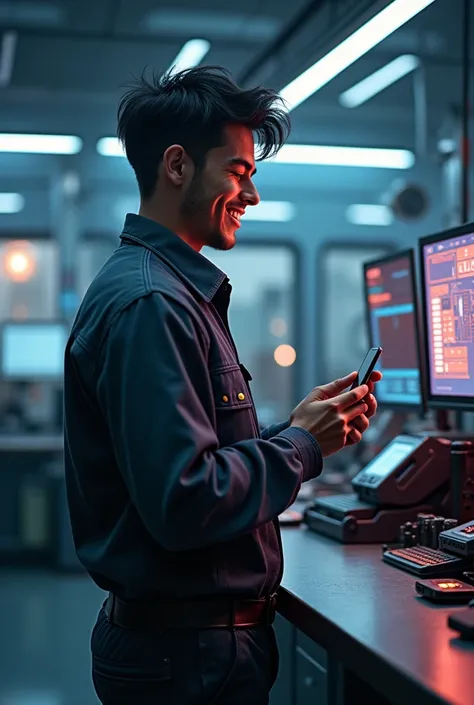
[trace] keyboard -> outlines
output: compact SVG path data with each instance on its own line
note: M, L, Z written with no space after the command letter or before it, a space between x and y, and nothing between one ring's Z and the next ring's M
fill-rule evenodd
M460 558L439 550L423 546L415 546L413 547L389 549L383 552L383 560L388 563L402 569L421 577L440 577L444 575L455 575L457 571L465 569L468 565L468 561L464 558Z
M349 494L327 495L316 498L312 506L317 511L322 514L339 519L343 519L346 515L357 513L358 518L370 518L375 513L376 507L360 500L357 494Z

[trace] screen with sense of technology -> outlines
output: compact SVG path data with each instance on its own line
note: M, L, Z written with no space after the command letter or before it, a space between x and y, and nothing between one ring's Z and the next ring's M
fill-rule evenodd
M401 464L413 451L413 445L402 443L393 442L365 467L363 472L368 475L375 476L382 478L385 477Z
M46 323L34 323L26 322L21 324L17 323L5 323L1 329L1 376L8 379L61 379L63 371L64 352L67 340L67 332L65 324L56 322Z
M474 397L474 316L474 234L466 234L425 244L422 248L426 308L429 386L431 394L438 396L455 397Z
M413 263L412 257L406 253L402 256L379 261L365 266L365 280L371 344L384 348L377 367L383 372L383 379L377 386L377 399L380 404L410 406L420 406L422 402L421 396L415 302Z

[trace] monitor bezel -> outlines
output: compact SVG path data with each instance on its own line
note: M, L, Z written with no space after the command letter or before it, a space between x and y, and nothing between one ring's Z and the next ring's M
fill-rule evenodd
M58 318L52 319L5 319L0 322L0 379L6 382L24 382L33 383L52 382L50 383L62 382L64 377L63 368L60 374L56 375L49 374L47 375L23 375L7 375L3 374L3 361L4 349L3 342L5 331L8 327L13 327L40 326L49 327L53 325L58 325L64 328L66 345L69 336L70 326L68 322L64 319Z
M366 325L369 342L371 347L375 346L371 323L371 311L368 298L368 287L366 275L367 270L376 266L386 264L402 258L408 258L410 263L410 278L413 294L413 300L414 310L416 355L419 372L420 401L415 404L388 402L377 399L378 408L388 410L414 412L424 412L426 402L425 393L425 383L422 364L422 355L420 335L420 325L418 304L415 254L413 248L408 248L403 250L399 250L383 257L364 263L363 268L364 298L366 317Z
M428 317L426 291L426 283L423 250L424 246L434 243L468 234L474 234L474 223L470 222L419 239L418 245L421 290L422 314L422 321L424 333L423 340L423 349L424 363L426 370L426 401L428 409L438 409L464 411L472 411L474 408L474 397L460 396L452 396L436 395L431 393L430 376L429 342L428 325Z

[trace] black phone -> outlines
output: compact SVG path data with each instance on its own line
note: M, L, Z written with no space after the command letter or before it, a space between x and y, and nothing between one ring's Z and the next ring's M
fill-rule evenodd
M460 633L461 638L468 640L474 640L474 610L472 605L470 607L452 614L448 618L448 626L452 629Z
M437 602L463 602L468 603L474 596L474 585L459 580L455 578L435 578L437 579L419 580L416 581L415 586L417 593L430 600Z
M378 360L383 350L381 347L372 347L367 353L358 371L356 379L351 388L352 389L364 384L367 384Z

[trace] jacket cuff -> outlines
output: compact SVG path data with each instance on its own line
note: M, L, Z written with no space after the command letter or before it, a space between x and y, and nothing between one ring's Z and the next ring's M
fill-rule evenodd
M295 426L290 426L278 434L290 441L298 451L300 456L303 467L303 482L317 477L322 473L323 467L323 459L320 446L311 434L305 429Z
M290 422L288 419L287 421L280 423L273 424L267 427L261 427L261 436L265 441L277 435L290 426Z

